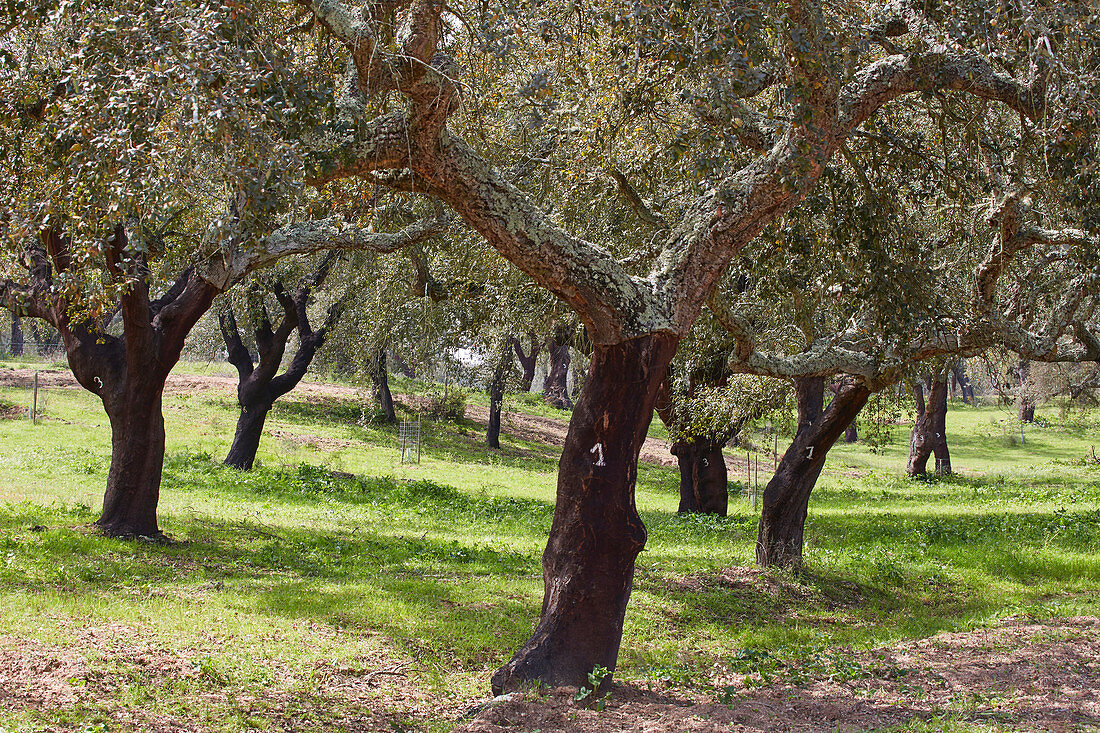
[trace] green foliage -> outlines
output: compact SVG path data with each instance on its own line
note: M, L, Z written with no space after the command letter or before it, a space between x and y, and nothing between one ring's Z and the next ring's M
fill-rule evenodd
M605 679L609 678L610 672L607 668L597 665L587 674L588 686L580 686L574 696L574 702L585 702L592 705L597 712L603 711L610 697L610 691L600 695L595 694L601 687Z
M429 398L426 413L428 417L438 420L446 420L454 422L461 422L465 417L467 395L464 389L457 387L450 386L445 388L433 388L429 393Z
M872 394L867 403L861 411L857 421L859 440L873 452L880 452L894 440L893 427L900 421L902 414L902 405L904 398L900 392L889 389Z
M677 412L683 417L677 425L683 437L697 435L721 439L728 438L731 430L749 423L780 422L789 419L792 402L792 392L788 382L754 375L733 375L724 386L707 385L698 388L690 398L679 406Z

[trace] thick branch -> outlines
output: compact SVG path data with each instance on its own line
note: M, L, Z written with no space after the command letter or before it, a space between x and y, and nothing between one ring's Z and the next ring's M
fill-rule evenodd
M375 233L371 227L347 227L341 219L328 219L290 224L274 232L247 250L235 250L219 260L207 263L202 269L202 277L223 291L251 271L271 264L283 257L296 254L307 254L330 249L370 251L381 253L391 253L411 244L415 244L444 230L448 224L444 216L417 221L394 233Z
M595 343L615 343L647 333L671 330L666 299L655 292L652 283L630 276L608 251L594 244L572 236L563 230L525 194L505 180L485 161L459 140L444 133L440 155L431 177L425 176L429 191L446 202L503 255L535 280L569 304L581 317Z
M251 357L241 338L234 313L231 307L227 307L225 312L219 314L219 325L223 340L227 348L227 359L238 371L241 383L247 380L253 371L254 367Z
M612 169L609 174L615 183L619 191L636 214L643 222L653 227L661 229L667 228L667 224L663 218L646 204L622 172L616 169Z
M921 91L963 91L982 98L1001 102L1032 120L1041 119L1044 109L1044 97L1035 90L1005 75L991 65L985 58L973 53L952 51L939 47L923 53L897 54L878 60L864 69L841 91L839 125L844 131L850 131L866 120L889 101L905 94Z

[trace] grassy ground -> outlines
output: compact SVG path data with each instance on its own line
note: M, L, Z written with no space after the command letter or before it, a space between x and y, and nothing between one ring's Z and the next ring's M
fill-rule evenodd
M400 464L393 429L372 424L354 398L288 396L276 406L260 454L261 468L246 474L220 467L236 418L232 393L215 389L165 395L168 453L160 506L162 528L178 542L162 545L107 540L90 532L106 476L110 447L107 421L94 397L80 390L52 389L46 395L46 420L33 426L25 419L0 419L0 637L77 650L102 678L112 679L111 692L59 709L0 706L0 730L115 729L128 714L154 709L184 717L202 729L235 731L269 727L293 710L314 730L342 726L341 698L317 680L370 675L384 668L405 675L402 703L382 684L361 704L391 709L394 726L443 731L453 726L456 712L486 693L488 676L522 643L537 617L541 598L540 554L551 522L557 448L506 439L503 451L487 451L475 425L430 425L420 465ZM996 407L972 408L954 404L948 420L956 477L919 483L903 478L906 427L897 426L894 444L874 455L860 445L837 447L811 502L805 576L776 579L783 592L766 593L714 580L725 567L751 565L756 521L750 502L738 497L728 518L677 516L677 476L672 468L642 466L636 498L651 537L639 562L620 660L619 678L669 681L697 691L712 689L716 666L779 674L799 660L841 659L836 650L994 624L1007 616L1100 615L1100 470L1081 459L1100 438L1097 418L1066 420L1040 409L1041 426L1027 426L1022 443L1009 413ZM82 646L82 628L124 628L150 648L178 651L196 672L164 683L134 671L124 655ZM0 409L25 403L26 390L0 387Z

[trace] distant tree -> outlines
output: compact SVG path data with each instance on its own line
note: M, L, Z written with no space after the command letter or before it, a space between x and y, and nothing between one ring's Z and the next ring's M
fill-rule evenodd
M499 350L488 386L490 401L490 409L487 427L486 440L487 445L492 448L500 448L500 435L503 404L508 374L513 363L512 345L508 340L504 340Z
M526 353L520 339L514 336L512 340L514 351L522 369L521 386L521 391L527 393L531 391L538 357L542 346L533 330L526 334L528 345Z
M909 476L922 476L926 474L926 466L928 457L935 455L935 474L948 476L952 471L947 437L946 420L948 397L948 367L941 367L930 372L924 381L913 381L912 390L916 408L916 417L911 433L909 456L906 470Z
M577 326L573 323L560 322L555 324L545 345L549 365L543 391L546 402L557 409L569 410L574 407L567 384L571 357L571 348Z
M24 339L22 330L21 317L15 312L11 312L11 332L9 352L11 356L22 356L24 352Z
M287 292L279 279L270 288L283 313L278 325L273 326L262 294L253 298L252 310L256 324L253 334L259 361L255 364L240 334L232 305L228 304L220 316L219 321L229 360L238 370L239 378L237 393L241 410L232 444L224 464L243 470L250 470L253 466L267 416L275 401L296 387L306 373L316 353L323 346L326 336L343 311L344 299L338 299L329 306L324 323L314 331L308 317L308 307L316 289L322 286L333 264L336 252L329 252L313 273L302 279L292 291ZM289 366L282 374L278 374L288 342L297 331L298 346Z

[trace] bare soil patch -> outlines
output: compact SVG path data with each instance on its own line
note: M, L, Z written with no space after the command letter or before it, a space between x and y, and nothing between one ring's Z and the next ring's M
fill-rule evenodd
M233 670L221 670L209 664L210 655L220 642L212 635L183 648L167 648L147 630L121 624L72 629L71 642L64 647L0 635L0 712L32 709L52 731L84 731L82 720L91 717L110 720L109 730L200 732L218 729L217 719L234 714L251 720L258 728L279 730L394 732L413 722L413 730L423 730L422 722L442 715L455 719L469 702L441 703L409 680L410 665L380 656L360 659L354 667L322 662L312 669L295 670L270 662L271 680L263 684L240 684L233 680ZM164 700L142 690L171 690ZM141 695L154 696L141 704ZM318 629L319 633L336 633L329 629Z
M519 694L499 699L480 715L457 728L456 733L499 733L537 730L594 733L629 731L660 733L751 731L835 732L872 730L917 719L933 722L944 717L981 725L999 725L1010 730L1085 731L1100 728L1100 619L1088 617L1046 621L1010 620L995 629L945 634L847 655L849 674L813 680L803 684L775 684L757 688L745 686L743 675L730 675L719 681L723 702L673 689L664 690L633 682L615 685L605 710L598 712L574 702L572 690Z
M27 387L33 384L34 374L39 374L39 387L51 387L78 388L79 385L71 372L60 370L48 369L12 368L10 369L0 369L0 386L13 387Z

